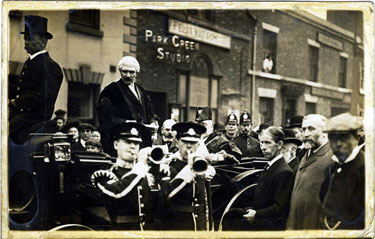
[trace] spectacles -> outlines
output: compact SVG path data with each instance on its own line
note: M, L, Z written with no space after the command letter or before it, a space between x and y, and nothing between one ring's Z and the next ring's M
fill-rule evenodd
M135 74L135 71L124 70L120 70L121 73L125 74L129 73L130 74Z

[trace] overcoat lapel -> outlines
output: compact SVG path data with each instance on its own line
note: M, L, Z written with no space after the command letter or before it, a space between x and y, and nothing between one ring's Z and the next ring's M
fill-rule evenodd
M300 169L301 169L306 167L317 161L317 160L325 155L326 155L330 148L330 146L328 142L323 146L323 147L316 152L308 159L307 160L307 156L308 152L306 152L305 157L304 155L302 162L301 160Z

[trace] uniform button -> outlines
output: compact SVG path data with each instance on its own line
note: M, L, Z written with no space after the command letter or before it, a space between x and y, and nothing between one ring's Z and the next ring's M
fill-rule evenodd
M25 110L21 109L19 110L22 112Z
M23 71L21 75L24 75L24 73Z
M19 95L16 95L17 100L19 97Z
M339 173L343 170L340 168L338 168L337 171Z
M20 87L17 87L17 91L21 90L20 89Z

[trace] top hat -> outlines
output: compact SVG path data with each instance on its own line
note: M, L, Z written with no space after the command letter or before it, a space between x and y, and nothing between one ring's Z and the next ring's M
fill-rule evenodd
M44 36L48 39L52 39L53 37L53 35L47 31L47 23L48 19L44 17L31 15L26 15L25 18L25 31L20 33L23 34L33 36L34 34L42 36Z
M238 124L238 119L236 115L232 112L227 116L226 123L224 124L233 123Z
M293 130L289 129L283 129L284 135L284 143L293 143L297 145L298 146L302 145L302 141L301 141L295 137L295 132Z
M357 131L359 129L363 127L362 117L354 116L349 113L344 113L333 117L328 120L325 132L332 133L340 133Z
M300 115L295 115L297 116L294 116L290 119L289 126L284 127L287 129L297 127L302 127L302 123L304 116Z
M113 140L122 139L126 139L130 141L138 142L142 142L142 137L145 133L146 131L146 126L140 123L136 122L124 122L117 124L113 125L110 129L110 136L111 134Z
M66 113L67 112L61 109L57 110L55 112L56 117L59 117L64 118Z
M206 132L206 128L203 126L193 122L180 122L172 126L172 130L178 131L177 132L176 138L179 139L190 142L194 142L195 143L200 141L200 138L202 134Z
M250 123L252 122L251 115L247 112L246 108L244 111L240 116L240 124L245 123Z
M199 122L207 120L212 120L212 111L211 107L207 107L201 108L203 107L198 107L196 112L196 116L195 121L198 122Z

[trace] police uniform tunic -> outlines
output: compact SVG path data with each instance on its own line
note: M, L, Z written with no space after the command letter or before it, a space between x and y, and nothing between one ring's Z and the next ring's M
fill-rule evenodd
M263 152L262 154L259 144L259 141L250 136L245 136L241 134L234 138L233 141L241 151L242 153L242 157L261 157L263 156Z

